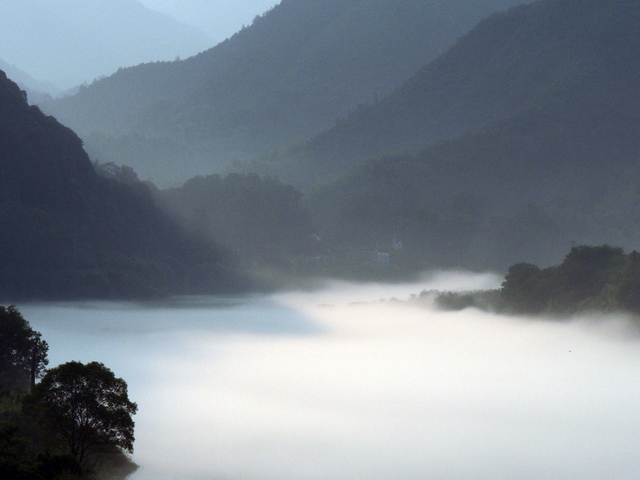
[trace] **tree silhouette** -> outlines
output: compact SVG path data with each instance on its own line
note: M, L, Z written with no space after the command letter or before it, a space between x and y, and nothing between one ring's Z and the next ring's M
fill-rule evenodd
M126 381L117 377L104 364L96 362L85 364L73 361L49 370L40 382L25 400L23 406L25 414L32 418L46 430L66 441L73 456L83 465L91 454L113 450L114 446L129 453L133 452L134 434L134 422L132 417L137 411L137 405L129 400Z

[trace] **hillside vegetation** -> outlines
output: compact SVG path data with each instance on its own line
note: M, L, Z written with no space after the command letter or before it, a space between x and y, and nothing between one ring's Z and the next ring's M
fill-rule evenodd
M319 178L345 172L374 156L398 153L415 153L448 140L479 133L483 130L510 120L533 115L562 115L572 122L582 122L585 113L595 118L602 112L608 124L614 114L621 127L626 127L629 117L633 117L640 93L637 80L639 68L638 3L626 0L609 1L541 1L490 16L462 38L450 49L406 81L403 86L376 105L363 106L345 121L285 155L280 173L283 177L300 185L316 184ZM545 138L539 138L542 145L548 143Z
M156 218L158 204L192 239L187 250L218 244L233 252L241 265L267 269L266 277L284 273L372 278L404 278L428 269L445 268L504 271L516 261L545 266L559 263L570 245L616 244L628 251L640 250L639 188L640 122L640 3L631 1L541 0L490 16L386 97L382 95L315 137L290 149L275 149L251 163L234 164L235 173L198 175L178 187L161 190L139 181L134 170L94 156L97 172L113 181L106 183L84 166L86 180L54 191L61 199L78 194L82 199L116 194L79 193L95 183L94 189L117 189L127 200L106 202L124 209L112 212L94 228L105 232L82 244L75 240L93 228L77 227L87 218L100 218L70 202L67 224L60 228L60 265L95 265L80 245L97 245L106 238L135 265L147 267L147 251L169 256L171 268L159 267L152 279L184 279L187 271L196 278L226 263L175 252L177 238L159 218L156 228L134 218ZM340 98L342 77L361 93L384 77L370 74L365 82L354 81L360 69L342 70L361 43L345 40L342 34L360 32L380 49L357 51L364 71L381 72L398 60L391 46L403 44L396 29L396 44L378 37L392 10L401 18L413 11L417 31L425 30L424 17L417 14L427 2L310 2L287 0L257 19L252 26L215 48L186 61L150 64L127 69L96 83L56 107L85 105L86 129L105 128L99 135L115 149L126 136L144 150L155 142L157 162L146 163L144 153L134 157L159 175L188 176L195 157L185 157L180 142L213 160L220 139L237 146L267 129L293 134L286 122L307 130L322 109L295 109L321 101L318 92L325 92L327 102ZM24 195L45 195L48 187L38 190L36 181L27 174L15 185L32 185ZM185 270L171 263L178 257L178 265L196 263L201 266ZM30 142L21 143L22 154L29 158ZM287 113L261 116L261 107L266 111ZM127 229L114 218L133 222ZM24 233L32 244L39 235ZM38 180L59 175L55 169ZM347 19L350 29L337 28Z

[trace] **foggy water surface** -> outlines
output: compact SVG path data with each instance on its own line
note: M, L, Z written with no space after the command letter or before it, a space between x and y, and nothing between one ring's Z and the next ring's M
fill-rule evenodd
M423 289L464 289L498 287L500 279L491 275L453 274L438 274L412 285L357 285L335 282L318 291L241 299L196 298L155 305L100 303L19 306L23 314L50 344L51 366L70 360L101 361L129 383L130 398L138 403L134 460L142 467L131 479L361 480L490 479L636 479L640 468L640 338L631 320L624 318L584 318L566 322L507 318L471 310L453 313L436 312L426 306L380 299L406 300Z

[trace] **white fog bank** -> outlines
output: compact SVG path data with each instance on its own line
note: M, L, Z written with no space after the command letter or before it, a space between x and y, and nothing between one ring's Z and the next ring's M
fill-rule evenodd
M546 479L635 479L640 468L640 338L631 319L623 318L586 318L563 322L501 317L472 310L446 314L406 303L378 301L393 297L404 300L424 289L489 288L500 286L498 276L457 274L437 274L413 285L353 285L337 282L320 291L295 293L245 301L201 302L195 306L183 303L172 308L90 304L83 307L43 305L20 308L23 314L50 343L53 364L72 359L102 361L128 382L131 398L139 403L134 460L142 466L132 480L181 479L311 480Z

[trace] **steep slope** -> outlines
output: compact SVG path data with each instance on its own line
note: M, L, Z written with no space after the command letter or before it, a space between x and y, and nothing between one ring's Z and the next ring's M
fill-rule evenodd
M0 0L0 57L36 78L52 82L63 90L114 72L120 67L135 65L144 62L175 59L176 55L185 56L193 55L213 45L206 35L195 28L181 24L167 16L145 7L137 0L49 0L45 2L36 0Z
M630 86L638 77L638 3L625 0L601 2L589 1L541 1L529 6L522 6L486 19L445 54L424 68L380 104L361 108L342 124L326 132L293 153L285 163L282 173L292 180L306 175L309 182L323 173L345 171L370 156L404 151L413 152L442 141L478 131L499 121L532 111L579 109L587 105L594 110L627 102Z
M355 167L355 171L332 185L317 190L309 203L323 229L321 236L344 251L386 249L401 241L404 249L396 254L396 261L411 268L463 266L500 269L521 260L542 264L556 263L572 242L590 244L614 243L630 250L640 248L637 177L640 170L640 45L640 3L620 0L608 2L565 0L546 0L490 18L458 43L456 47L425 69L383 104L353 117L345 128L351 129L351 144L344 130L336 129L316 139L301 161L298 180L311 172L325 179ZM417 154L389 155L358 165L357 159L365 158L368 144L381 138L377 151L418 145L422 135L425 142L467 130L468 134L430 147ZM453 133L439 134L433 118Z
M225 164L307 138L330 126L360 103L373 102L389 93L423 65L441 53L485 15L523 2L519 0L441 0L426 2L422 0L284 0L250 26L211 50L181 62L145 65L125 70L93 84L73 97L42 106L83 135L90 152L107 161L131 164L142 176L163 183L168 179L183 180L197 173L207 173Z
M220 252L187 240L155 207L148 187L140 183L127 185L97 176L80 140L74 132L58 123L54 118L43 115L38 108L27 104L26 95L0 71L0 224L3 233L0 242L0 296L3 300L142 297L229 289L237 277L225 266L225 258Z

